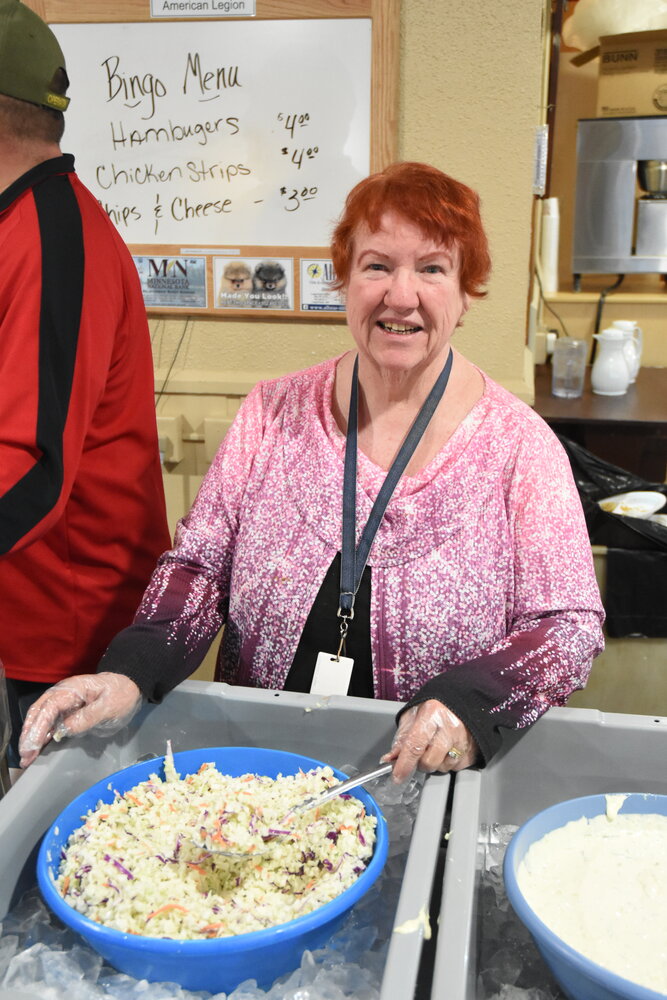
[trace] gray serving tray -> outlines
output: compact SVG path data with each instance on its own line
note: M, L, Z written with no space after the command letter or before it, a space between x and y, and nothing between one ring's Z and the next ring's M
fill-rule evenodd
M201 681L185 681L159 705L145 706L122 733L108 740L93 736L49 746L0 801L0 919L35 882L36 856L40 840L59 812L76 796L106 775L129 765L145 754L164 755L167 739L171 740L174 752L201 747L227 745L268 747L308 755L337 767L352 765L360 770L372 768L391 744L397 703L339 696L324 697L307 694L259 690ZM381 1000L414 997L424 938L424 913L428 913L449 790L449 775L430 775L422 788L393 926L402 930L392 933L382 981Z
M477 849L482 827L494 824L518 826L534 814L558 802L585 795L615 792L649 792L667 795L667 718L604 713L587 709L553 708L520 738L510 737L503 750L484 771L462 771L455 777L432 985L431 1000L476 1000L477 958L477 909L480 874Z

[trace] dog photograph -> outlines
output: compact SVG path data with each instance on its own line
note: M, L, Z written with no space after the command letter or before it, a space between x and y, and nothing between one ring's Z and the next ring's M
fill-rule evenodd
M253 289L252 270L246 262L233 260L226 263L218 284L217 305L223 307L231 302L238 304L247 299L249 294Z
M216 308L253 309L273 309L288 310L293 308L293 261L289 259L273 259L251 258L230 260L216 257L213 262L214 266L214 286L217 290L216 297Z

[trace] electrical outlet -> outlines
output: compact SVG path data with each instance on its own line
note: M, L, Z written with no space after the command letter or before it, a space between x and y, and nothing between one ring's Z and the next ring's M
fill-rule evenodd
M231 425L232 420L228 418L218 417L206 417L203 422L204 438L204 448L205 458L208 463L212 462L221 443Z
M534 346L533 351L535 364L545 364L547 357L547 330L536 330L534 336Z
M183 459L184 453L182 436L183 416L161 416L157 417L158 438L161 460L163 464L177 464Z

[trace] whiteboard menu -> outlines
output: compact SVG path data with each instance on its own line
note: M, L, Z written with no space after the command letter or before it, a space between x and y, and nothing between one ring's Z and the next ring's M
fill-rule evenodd
M77 173L102 204L128 244L188 246L226 245L328 246L332 226L351 187L370 172L371 118L371 21L367 18L298 20L51 24L66 56L71 98L62 149L74 153Z

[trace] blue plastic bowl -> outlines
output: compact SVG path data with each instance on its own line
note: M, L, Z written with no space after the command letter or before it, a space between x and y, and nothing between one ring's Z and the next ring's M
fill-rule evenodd
M587 958L566 943L543 923L526 900L517 882L517 871L529 847L548 833L572 821L585 817L591 819L607 811L607 800L604 793L565 801L548 808L537 814L521 826L512 838L505 856L503 872L507 896L516 914L529 931L543 958L566 995L574 1000L665 1000L665 995L634 983L610 971ZM635 793L627 796L619 813L648 813L667 815L667 795Z
M123 793L163 768L164 758L153 758L108 776L77 797L56 819L45 835L39 851L37 866L38 883L46 903L61 921L75 931L113 967L139 980L174 982L188 989L230 992L245 979L254 978L262 988L268 988L278 976L299 966L303 950L321 947L341 923L350 909L370 888L381 873L387 857L388 835L386 822L376 802L365 790L358 788L353 793L364 803L367 813L377 818L376 841L372 858L355 883L333 900L307 914L272 928L225 938L187 941L139 936L108 928L78 913L63 900L54 885L63 849L71 833L81 825L83 816L100 802L112 802L115 789ZM213 762L220 772L236 776L251 773L275 777L326 765L318 760L287 752L251 747L218 747L174 753L175 768L182 776L197 771L203 762ZM343 781L347 776L333 767L334 774Z

